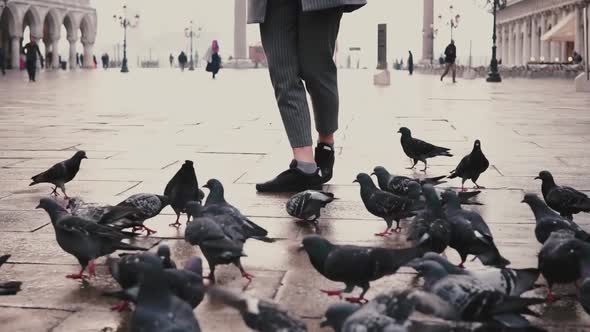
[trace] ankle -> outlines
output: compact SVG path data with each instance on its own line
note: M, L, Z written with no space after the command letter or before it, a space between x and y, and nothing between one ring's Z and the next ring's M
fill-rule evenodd
M294 160L296 161L296 167L301 171L306 174L312 174L316 173L318 167L315 161L311 162L302 161L298 160Z
M334 142L335 142L334 138L334 134L329 134L331 135L322 136L324 135L319 135L318 140L319 143L323 143L332 146L334 146Z

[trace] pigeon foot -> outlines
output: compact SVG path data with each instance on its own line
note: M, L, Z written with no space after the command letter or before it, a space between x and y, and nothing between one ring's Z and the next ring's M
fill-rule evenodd
M331 291L329 290L319 290L329 296L336 296L342 299L342 291L340 290Z
M147 236L150 236L151 234L155 234L158 232L154 230L142 225L143 230L145 230L147 234Z
M486 189L486 187L477 185L476 183L475 186L472 188L477 189Z
M462 262L458 265L457 266L458 268L465 269L464 262Z
M399 226L397 226L394 230L395 233L401 233L402 228Z
M386 237L390 235L391 233L390 229L386 230L380 233L376 233L373 235L380 237Z
M362 297L348 297L344 299L350 303L352 303L365 304L369 302L368 300Z
M254 277L255 276L246 272L242 272L242 277L250 281L252 281L252 280Z
M95 271L96 269L96 265L94 261L95 260L91 261L90 261L87 267L88 271L89 277L95 277L96 275Z
M122 312L129 307L129 302L127 301L122 301L112 306L111 309L113 311Z
M181 225L181 223L177 221L177 222L170 224L169 225L170 227L174 227L178 229Z

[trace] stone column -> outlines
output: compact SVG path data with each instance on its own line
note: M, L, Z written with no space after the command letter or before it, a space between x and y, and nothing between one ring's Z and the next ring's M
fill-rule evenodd
M523 25L523 47L522 64L526 65L530 60L531 54L531 36L530 38L531 18L529 17L524 20Z
M509 23L508 28L508 55L506 64L510 65L514 65L514 23Z
M505 65L509 64L509 52L510 48L509 41L509 36L510 32L508 23L507 24L503 26L503 45L504 43L502 58L502 63Z
M21 40L22 36L11 36L11 63L12 69L20 70L20 58Z
M582 12L583 12L582 8L576 5L575 10L575 18L574 22L575 26L574 50L582 55L584 52L584 25Z
M75 70L77 66L76 65L76 48L77 38L68 38L69 46L69 58L68 63L70 71L71 70Z
M559 42L552 41L551 43L550 41L550 56L551 62L554 62L556 58L560 58L559 60L561 61L560 47ZM559 21L557 12L553 12L551 17L552 27L555 27Z
M549 42L541 40L540 41L540 59L543 58L542 62L543 61L550 61ZM539 38L541 38L547 31L547 19L545 14L543 12L540 17L541 34Z
M520 22L516 22L515 27L515 34L516 32L515 41L515 48L514 46L515 51L514 64L516 65L520 65L522 64L523 44L522 35L523 37L522 30L522 23Z
M422 61L430 63L433 59L433 40L432 36L433 32L434 16L434 0L423 0L423 6L424 4L423 13L423 24L422 57Z
M52 59L50 60L52 65L52 68L55 69L59 69L60 66L59 61L59 37L55 38L54 38L52 42Z
M535 61L539 61L540 56L539 47L540 35L539 37L538 32L537 17L533 16L531 19L531 52L530 56L535 58Z
M87 69L90 69L94 67L93 58L93 49L94 43L87 42L83 44L83 48L84 60L83 67Z
M235 0L234 27L234 58L239 59L247 59L247 38L246 34L247 16L247 4L246 0Z
M498 25L496 28L497 33L496 46L496 56L498 60L501 59L502 59L503 46L503 35L502 26Z

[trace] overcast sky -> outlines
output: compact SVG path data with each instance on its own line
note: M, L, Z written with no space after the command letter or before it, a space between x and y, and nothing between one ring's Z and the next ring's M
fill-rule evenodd
M221 53L224 58L233 54L233 24L234 0L175 0L171 1L151 0L129 0L125 2L117 0L91 0L98 12L98 32L95 53L113 52L115 44L122 43L122 30L112 16L121 12L122 4L127 3L131 15L138 13L141 17L138 27L130 31L128 37L130 62L134 63L137 56L147 57L151 48L153 57L165 58L171 53L177 54L182 50L188 50L188 43L183 31L192 19L196 26L203 26L203 32L195 48L202 55L212 39L218 39L221 47ZM342 21L339 39L339 58L344 59L350 46L362 47L362 63L372 67L376 62L377 23L388 23L388 59L407 57L407 50L412 50L417 58L421 57L422 33L422 0L369 0L369 4L356 12L345 15ZM467 56L469 52L469 42L472 41L474 56L488 57L490 53L492 20L490 15L482 5L486 0L435 0L435 23L439 26L439 32L435 41L435 54L440 54L450 39L449 27L436 19L439 14L449 18L449 5L454 4L455 12L461 15L461 21L454 35L460 56ZM258 44L260 39L257 25L248 25L248 45Z

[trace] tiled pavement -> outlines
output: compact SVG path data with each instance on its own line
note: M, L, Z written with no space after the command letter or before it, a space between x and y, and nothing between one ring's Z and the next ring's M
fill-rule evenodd
M245 268L257 276L248 284L233 267L220 267L218 280L222 285L256 296L276 300L307 321L311 331L319 331L318 320L328 304L336 301L319 293L318 288L336 286L313 271L306 256L295 251L302 237L314 230L298 224L284 212L285 195L256 195L253 185L288 166L290 155L266 71L223 71L215 82L202 72L152 71L135 70L127 76L114 71L43 73L37 84L26 83L19 72L0 79L0 253L14 255L0 270L0 280L22 280L25 288L15 297L0 297L0 326L8 331L113 331L125 325L124 316L108 311L112 302L99 296L102 290L114 287L102 265L96 278L86 285L62 277L77 269L75 259L58 249L47 215L34 209L39 199L50 192L49 186L28 187L30 177L57 161L71 156L76 149L85 149L88 155L76 180L68 185L68 192L91 202L116 203L136 192L160 192L185 159L193 159L201 183L214 176L225 184L227 199L281 240L272 244L250 241L246 246ZM534 221L529 208L520 203L524 191L540 191L540 184L532 179L540 169L551 169L559 182L589 191L590 95L573 93L573 83L560 80L509 80L493 86L480 80L441 84L434 76L410 76L394 71L391 88L374 88L370 71L341 71L341 129L337 135L338 153L334 179L328 187L340 199L327 208L320 223L320 233L335 242L388 246L403 246L402 238L378 239L371 234L383 228L383 223L365 211L353 180L358 171L370 172L375 165L382 165L395 172L420 176L405 169L410 164L401 151L397 129L401 126L412 128L415 136L452 148L456 157L433 159L428 175L446 174L471 147L474 139L479 138L492 166L479 181L489 188L481 194L479 210L490 225L502 252L517 267L534 267L539 246L533 235ZM534 309L542 316L537 322L558 331L590 331L590 318L571 296L560 302ZM204 331L247 331L235 312L205 301L196 312ZM147 223L158 230L157 237L172 247L174 258L181 263L198 251L182 241L184 227L177 231L167 226L174 216L168 208L164 214ZM390 287L405 287L414 275L404 268L400 273L373 283L368 298ZM575 220L590 231L590 216L580 216ZM575 287L558 288L561 293L575 294ZM452 250L447 253L453 261L458 258ZM545 296L545 289L538 289L536 295Z

